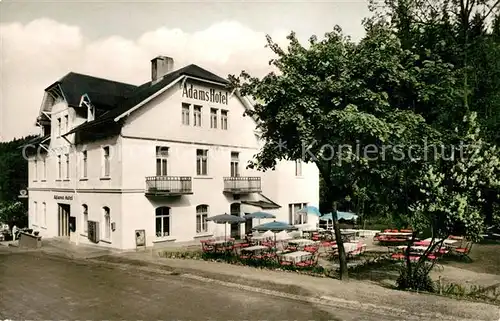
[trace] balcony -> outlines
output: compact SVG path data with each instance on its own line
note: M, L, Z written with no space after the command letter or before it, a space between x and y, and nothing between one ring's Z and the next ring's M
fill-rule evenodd
M146 196L175 196L188 195L193 194L192 189L192 181L191 177L181 176L151 176L146 178Z
M257 192L261 192L261 177L224 177L224 192L228 193L237 194L245 194Z

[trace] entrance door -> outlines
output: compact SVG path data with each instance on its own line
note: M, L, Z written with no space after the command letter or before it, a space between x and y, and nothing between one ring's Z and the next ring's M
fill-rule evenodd
M236 224L231 224L231 237L236 239L240 239L241 235L241 231L240 229L241 223L234 223ZM240 203L232 203L230 207L230 211L231 215L237 216L240 217L241 215L240 207Z
M247 218L245 224L245 234L247 235L252 233L253 223L253 218ZM248 214L250 213L245 213L245 215Z
M66 204L58 204L58 236L63 237L69 237L70 235L70 205Z

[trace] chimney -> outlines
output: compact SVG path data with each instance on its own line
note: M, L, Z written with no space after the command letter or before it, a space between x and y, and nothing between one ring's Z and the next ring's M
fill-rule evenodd
M174 66L174 62L173 58L165 56L159 56L151 60L152 67L151 72L152 70L152 82L156 82L160 80L165 75L173 71Z

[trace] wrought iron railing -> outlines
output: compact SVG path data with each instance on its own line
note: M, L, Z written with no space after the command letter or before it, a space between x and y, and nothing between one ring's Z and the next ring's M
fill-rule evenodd
M224 177L224 192L240 193L244 193L261 192L261 177Z
M146 178L146 184L147 188L146 193L151 194L175 194L179 195L186 194L192 194L192 178L185 176L151 176Z

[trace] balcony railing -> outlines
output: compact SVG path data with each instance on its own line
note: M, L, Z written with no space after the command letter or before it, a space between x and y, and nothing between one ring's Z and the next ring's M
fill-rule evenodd
M146 195L151 196L176 196L192 194L192 178L184 176L151 176L146 178Z
M232 193L237 194L250 193L257 192L261 192L261 177L224 177L224 192Z

